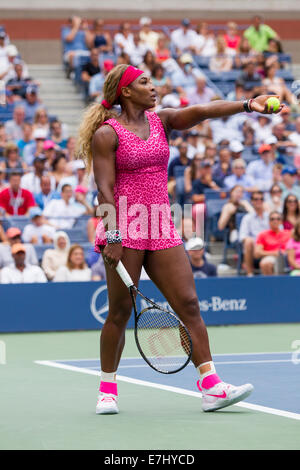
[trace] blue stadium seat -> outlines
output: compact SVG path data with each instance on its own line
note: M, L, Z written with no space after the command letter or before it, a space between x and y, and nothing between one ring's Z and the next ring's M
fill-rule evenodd
M66 232L70 239L70 241L72 244L77 243L79 244L84 243L88 241L87 237L87 233L86 230L79 229L75 228L70 228L72 229L64 229L65 233Z
M23 232L24 229L26 225L27 225L30 223L30 219L28 217L20 216L11 216L10 219L10 226L12 227L16 227L20 229Z
M205 222L205 240L209 242L209 237L212 235L218 239L223 240L224 238L224 231L220 231L218 228L218 220L222 210L222 208L227 201L228 203L228 198L224 199L208 199L205 204L206 205Z

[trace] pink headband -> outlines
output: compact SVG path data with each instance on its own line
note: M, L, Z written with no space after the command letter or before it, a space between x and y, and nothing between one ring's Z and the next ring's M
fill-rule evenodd
M132 66L128 66L121 77L121 78L118 85L115 99L116 99L121 95L121 91L123 87L126 87L142 74L144 73L143 71L139 69ZM106 109L111 109L112 107L113 106L104 99L101 103Z

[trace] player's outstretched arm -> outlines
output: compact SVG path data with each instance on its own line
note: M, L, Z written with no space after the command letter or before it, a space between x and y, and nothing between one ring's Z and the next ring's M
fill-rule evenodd
M187 107L183 109L171 109L167 108L159 112L159 115L168 130L170 129L182 130L190 128L194 126L205 119L218 118L233 115L238 113L245 112L244 103L243 101L234 101L216 100L203 105L196 105ZM269 98L273 97L280 98L276 95L262 95L248 101L250 110L264 114L279 113L285 105L282 105L275 111L271 105L268 109L267 101Z

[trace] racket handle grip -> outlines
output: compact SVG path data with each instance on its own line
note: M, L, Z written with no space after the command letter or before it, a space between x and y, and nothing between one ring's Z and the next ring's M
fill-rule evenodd
M129 288L134 285L134 284L129 274L121 261L119 261L118 266L117 264L116 270L121 278L125 285Z

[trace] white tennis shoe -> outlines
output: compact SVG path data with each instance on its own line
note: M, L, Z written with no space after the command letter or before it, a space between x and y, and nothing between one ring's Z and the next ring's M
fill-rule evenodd
M117 403L117 396L112 394L106 393L101 393L103 392L99 393L96 408L96 414L117 414L120 412L119 411Z
M226 407L230 406L243 400L249 396L254 389L253 384L245 384L240 386L236 386L222 382L219 383L212 387L208 389L201 389L200 385L200 381L198 381L197 384L198 389L202 392L202 411L214 411Z

